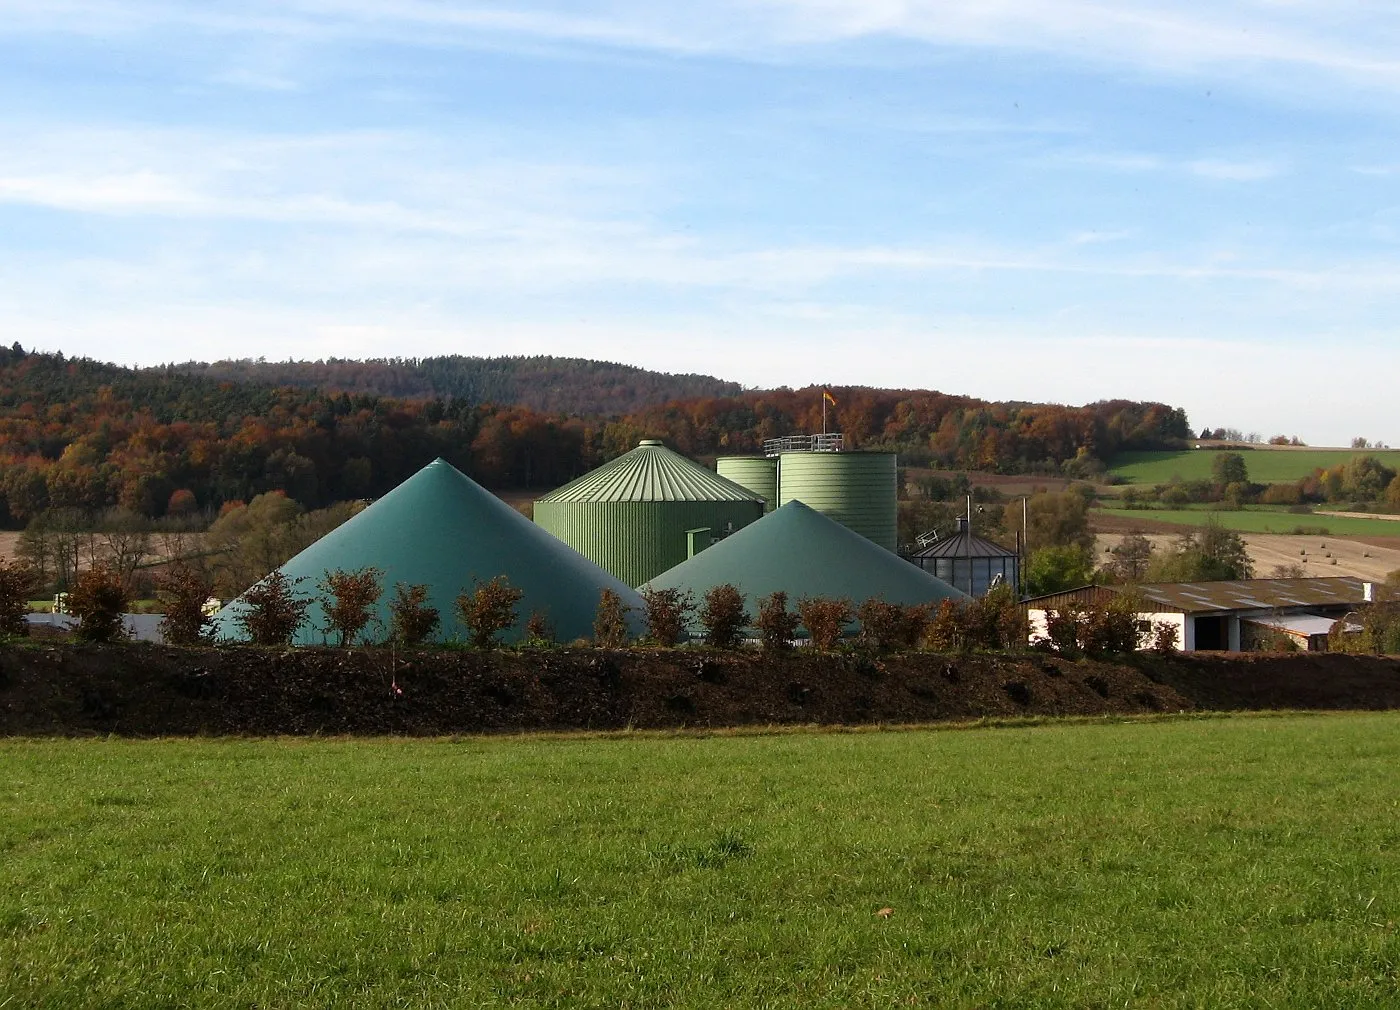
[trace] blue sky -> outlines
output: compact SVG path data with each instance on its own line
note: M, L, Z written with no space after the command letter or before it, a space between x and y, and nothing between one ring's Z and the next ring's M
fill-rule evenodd
M1193 424L1299 435L1313 444L1343 444L1355 435L1399 443L1400 187L1400 11L1392 3L1293 0L1152 3L1147 0L763 0L482 4L449 0L106 0L0 0L0 339L127 363L216 358L548 353L616 359L667 371L704 371L760 387L818 382L928 388L983 397L1080 403L1110 397L1157 399L1186 407Z

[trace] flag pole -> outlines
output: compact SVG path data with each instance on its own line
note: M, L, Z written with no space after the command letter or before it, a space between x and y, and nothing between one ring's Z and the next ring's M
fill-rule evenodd
M827 432L827 393L823 387L821 400L822 406L822 433L824 436Z

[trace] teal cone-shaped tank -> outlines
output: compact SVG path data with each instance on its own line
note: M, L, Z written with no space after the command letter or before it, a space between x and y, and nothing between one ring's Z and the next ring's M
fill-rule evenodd
M850 600L855 606L874 597L904 606L967 598L964 593L801 502L793 501L655 578L642 588L689 590L698 602L709 589L722 584L732 584L744 594L749 612L755 614L760 599L778 590L788 594L790 608L803 596Z
M534 524L442 459L438 459L357 515L289 560L280 570L288 579L301 579L297 594L315 597L295 644L319 644L336 639L328 632L317 586L328 570L357 570L371 565L384 572L374 618L362 638L382 641L390 631L389 605L396 583L425 584L429 590L428 603L440 612L437 640L468 636L456 613L455 598L476 580L484 582L501 575L524 594L517 607L517 625L501 637L505 643L519 640L531 612L543 613L561 642L590 637L602 589L612 589L630 609L633 633L641 632L641 601L636 592ZM216 636L231 640L245 638L235 619L246 606L239 597L216 614Z

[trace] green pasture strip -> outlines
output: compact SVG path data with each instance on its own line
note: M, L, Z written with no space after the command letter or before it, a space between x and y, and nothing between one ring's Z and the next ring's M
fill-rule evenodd
M1364 519L1308 514L1296 514L1272 510L1215 511L1203 509L1128 509L1104 508L1103 513L1122 518L1135 518L1187 526L1202 526L1213 516L1225 528L1241 532L1289 534L1297 528L1312 530L1325 529L1330 536L1400 536L1400 522L1380 519Z
M1257 483L1277 483L1292 482L1309 475L1317 468L1329 468L1349 461L1357 455L1374 455L1391 468L1400 470L1400 450L1279 450L1256 449L1238 451L1245 461L1250 479ZM1176 451L1131 451L1117 454L1109 461L1109 472L1134 484L1151 485L1167 483L1176 475L1185 480L1211 479L1213 459L1224 450L1202 450Z
M949 732L448 740L0 741L0 1006L111 1006L982 1007L1386 1007L1400 1002L1400 713L1061 724Z

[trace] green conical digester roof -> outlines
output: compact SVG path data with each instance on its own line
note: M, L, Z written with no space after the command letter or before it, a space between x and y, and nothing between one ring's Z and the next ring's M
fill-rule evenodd
M689 590L698 601L708 589L728 582L744 593L751 613L756 609L758 600L777 590L788 593L790 607L802 596L850 599L856 605L877 596L891 603L907 605L966 598L966 594L799 501L792 501L648 582L644 588Z
M357 570L371 565L383 571L381 595L374 609L380 626L365 629L368 638L384 638L390 626L389 604L397 582L429 586L429 604L437 608L441 619L436 638L468 637L456 614L455 598L476 579L483 582L502 575L525 594L517 606L518 624L501 638L508 642L520 639L527 617L535 610L546 615L560 641L591 637L601 590L610 588L632 609L633 632L640 631L641 600L633 590L549 534L442 459L437 459L372 505L289 560L279 570L290 579L303 579L296 592L317 598L296 638L297 644L316 644L336 638L326 632L317 586L328 570ZM233 619L244 608L241 598L230 603L216 615L216 636L230 639L245 637Z

